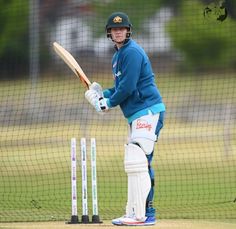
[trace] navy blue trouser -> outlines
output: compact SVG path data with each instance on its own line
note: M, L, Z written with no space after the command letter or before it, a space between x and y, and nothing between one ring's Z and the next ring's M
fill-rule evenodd
M151 181L151 188L147 198L146 205L146 216L155 216L155 212L156 212L155 208L153 207L154 189L154 171L152 167L151 166L152 161L154 152L154 150L151 154L147 155L146 155L148 162L148 168L149 174ZM160 115L157 125L156 130L157 139L158 139L160 132L164 124L164 116L165 112L161 112Z

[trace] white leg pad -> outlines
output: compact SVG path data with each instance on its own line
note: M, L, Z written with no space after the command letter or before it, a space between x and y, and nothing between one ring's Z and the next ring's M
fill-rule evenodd
M127 174L128 178L128 199L126 209L126 216L130 216L134 214L138 220L142 220L145 218L146 202L147 197L149 193L151 187L151 183L150 178L148 171L148 164L147 159L143 150L138 146L134 144L130 143L125 146L125 157L124 162L125 170Z

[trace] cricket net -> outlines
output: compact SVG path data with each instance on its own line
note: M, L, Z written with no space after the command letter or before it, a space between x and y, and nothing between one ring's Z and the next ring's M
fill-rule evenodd
M154 0L144 1L140 0L60 1L22 1L0 1L0 22L1 26L0 57L1 62L0 81L0 222L69 220L71 216L71 168L70 145L71 138L76 138L78 155L80 151L80 138L86 138L88 146L90 138L95 138L97 146L97 172L98 212L102 220L118 217L124 214L127 188L127 180L123 165L124 145L127 140L128 129L126 120L118 107L102 116L98 115L84 97L85 88L69 68L53 53L52 44L55 40L65 47L77 60L90 80L98 82L105 88L112 86L111 59L114 51L112 42L106 38L105 26L108 16L115 11L122 11L128 14L133 25L132 37L141 45L150 57L157 84L161 92L166 108L165 124L155 148L153 164L155 171L155 192L154 205L159 219L177 219L189 218L200 219L231 219L236 217L236 48L236 8L234 0L222 1L187 0L171 1ZM82 212L81 163L78 156L77 167L77 184L78 214L80 219ZM88 163L88 213L91 218L91 171Z

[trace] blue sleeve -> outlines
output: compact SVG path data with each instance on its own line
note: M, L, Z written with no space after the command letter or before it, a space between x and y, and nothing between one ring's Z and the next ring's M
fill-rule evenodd
M103 90L103 94L105 98L110 98L115 91L115 90L114 86L113 88L111 88Z
M114 94L113 93L109 99L110 104L112 107L116 106L120 104L129 96L136 90L138 80L140 75L142 62L142 54L137 51L136 49L131 48L127 50L126 51L122 59L121 74L119 78L119 83Z

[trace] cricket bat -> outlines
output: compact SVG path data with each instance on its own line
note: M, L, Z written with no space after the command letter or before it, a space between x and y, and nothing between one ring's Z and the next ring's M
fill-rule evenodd
M53 48L54 50L57 54L68 66L75 74L81 81L88 90L91 84L90 80L87 77L78 63L72 55L65 49L59 44L56 42L53 43Z

